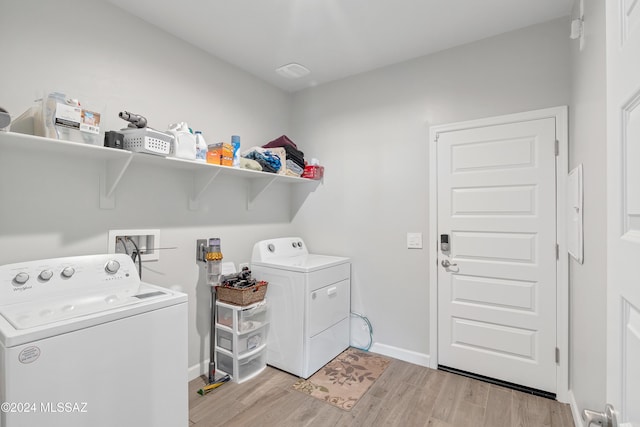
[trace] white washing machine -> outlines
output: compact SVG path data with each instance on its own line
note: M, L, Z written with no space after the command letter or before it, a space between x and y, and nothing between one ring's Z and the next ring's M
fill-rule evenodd
M45 426L53 427L120 426L172 427L188 425L187 330L187 295L141 282L130 256L123 254L110 254L40 260L0 266L0 425L4 427L22 427Z
M255 279L268 281L267 296L270 314L270 327L267 336L267 364L303 378L309 377L349 346L350 284L350 272L351 266L349 258L333 256L310 254L301 238L293 237L261 241L254 245L251 263L251 271Z

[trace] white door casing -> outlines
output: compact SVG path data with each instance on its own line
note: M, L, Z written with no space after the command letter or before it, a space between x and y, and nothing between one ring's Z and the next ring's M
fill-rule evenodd
M565 254L564 225L558 218L564 218L563 206L556 199L563 199L566 174L566 107L555 108L435 127L431 128L431 198L430 229L431 311L430 367L443 365L556 394L559 400L565 401L568 385L566 360L568 309L567 265L566 254L556 261L556 242L561 254ZM440 234L450 234L450 252L441 253L439 245ZM440 264L445 258L456 266L445 268ZM555 139L560 141L559 157L555 155ZM560 351L560 361L556 364L556 346Z
M607 96L607 191L608 197L607 232L607 399L616 410L618 422L629 426L640 427L640 2L631 0L607 0L606 5Z

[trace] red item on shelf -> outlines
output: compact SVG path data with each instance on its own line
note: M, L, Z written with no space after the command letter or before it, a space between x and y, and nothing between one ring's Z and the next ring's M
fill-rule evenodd
M303 174L301 175L304 179L305 178L316 180L319 180L323 178L324 172L324 168L323 166L315 165L307 165L304 169Z

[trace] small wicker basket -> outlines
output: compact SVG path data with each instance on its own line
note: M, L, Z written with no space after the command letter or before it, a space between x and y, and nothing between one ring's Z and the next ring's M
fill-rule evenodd
M264 281L258 281L255 285L244 288L236 288L228 286L216 286L217 299L223 302L241 306L246 306L263 300L266 294L268 282Z

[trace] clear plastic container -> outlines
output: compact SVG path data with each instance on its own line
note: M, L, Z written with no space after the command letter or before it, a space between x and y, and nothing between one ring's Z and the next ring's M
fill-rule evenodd
M41 130L42 136L56 139L100 145L100 113L88 110L81 107L80 103L77 99L67 98L64 93L56 92L51 92L42 102L42 117Z
M218 301L217 304L217 323L227 327L238 333L248 332L260 328L268 322L268 313L266 300L259 302L246 307L240 307Z
M266 346L261 346L260 349L250 353L243 357L234 359L234 357L223 350L219 349L216 350L216 369L230 375L235 383L241 383L255 377L266 368Z
M237 334L236 354L240 357L256 349L266 343L267 324L266 324L257 329L246 333ZM217 337L217 346L233 353L234 351L234 335L232 332L219 328L216 333Z

